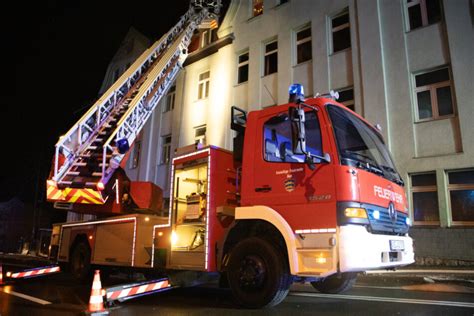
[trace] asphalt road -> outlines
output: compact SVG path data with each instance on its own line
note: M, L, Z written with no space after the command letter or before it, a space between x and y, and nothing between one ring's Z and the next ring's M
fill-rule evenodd
M405 286L385 284L382 286L369 284L363 281L357 283L353 289L341 295L327 295L319 293L307 285L294 285L290 294L281 304L273 308L262 310L243 310L234 304L229 290L219 289L212 287L201 287L174 289L166 292L137 298L116 304L109 308L110 315L257 315L422 315L474 315L474 294L457 291L455 286L449 289L446 284L429 284L419 285L413 284ZM91 284L78 285L65 275L59 274L38 278L18 281L8 284L0 285L0 315L82 315L87 309L91 291ZM110 284L125 281L112 278L107 283L103 282L103 288Z

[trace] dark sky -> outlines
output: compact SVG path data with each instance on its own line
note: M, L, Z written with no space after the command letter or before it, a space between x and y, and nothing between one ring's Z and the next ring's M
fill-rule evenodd
M131 0L127 2L114 1L16 1L11 10L2 9L1 28L3 69L2 76L3 88L0 95L1 156L0 187L0 202L16 195L27 201L33 198L38 175L43 183L44 178L50 169L54 145L60 135L66 132L86 110L85 106L95 101L108 64L130 27L134 27L154 41L178 21L179 16L187 10L188 0L160 1L145 1Z

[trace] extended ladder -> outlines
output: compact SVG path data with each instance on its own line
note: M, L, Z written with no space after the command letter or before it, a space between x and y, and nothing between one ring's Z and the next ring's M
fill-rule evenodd
M51 175L47 182L47 200L72 203L103 204L108 197L102 192L125 156L126 152L133 143L158 103L175 79L187 55L187 48L196 29L217 19L221 5L220 0L212 1L192 0L189 9L172 29L143 53L129 68L99 99L65 135L61 136L55 147L55 156Z

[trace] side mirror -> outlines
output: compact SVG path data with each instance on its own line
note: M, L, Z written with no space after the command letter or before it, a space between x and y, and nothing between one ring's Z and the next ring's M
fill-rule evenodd
M303 109L301 108L289 107L289 116L291 123L292 148L293 154L302 154L306 155L306 149L305 126L305 114Z

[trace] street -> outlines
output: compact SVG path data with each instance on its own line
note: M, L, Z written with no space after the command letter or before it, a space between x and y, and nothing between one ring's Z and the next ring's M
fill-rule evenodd
M340 295L320 294L307 284L294 284L288 297L276 307L263 310L241 310L233 303L230 290L209 286L175 289L162 293L145 296L114 304L109 310L111 315L239 315L291 315L413 315L474 315L474 292L472 288L453 284L434 283L420 284L401 283L395 279L383 282L374 282L377 278L361 277L352 290ZM62 273L45 277L18 281L0 286L0 315L81 315L87 310L91 289L91 284L80 285ZM112 278L102 283L103 287L122 281Z

